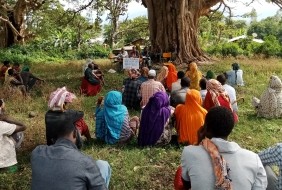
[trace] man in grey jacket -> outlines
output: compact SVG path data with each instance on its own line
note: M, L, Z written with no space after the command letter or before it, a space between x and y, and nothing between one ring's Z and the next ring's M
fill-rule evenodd
M45 145L40 145L33 150L31 158L32 172L32 190L45 190L49 189L64 190L68 189L69 190L75 189L76 190L104 190L108 189L109 182L111 174L111 170L108 162L100 160L94 160L90 157L83 154L78 149L80 142L80 135L73 123L72 118L67 118L63 121L59 121L57 132L59 138L54 145L49 146Z

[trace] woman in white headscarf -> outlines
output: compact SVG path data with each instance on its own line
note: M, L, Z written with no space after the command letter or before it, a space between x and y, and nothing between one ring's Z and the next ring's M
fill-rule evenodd
M270 79L268 87L261 96L261 97L260 101L257 97L253 97L253 105L255 108L259 117L272 118L281 118L282 116L282 84L281 79L277 76L271 76Z

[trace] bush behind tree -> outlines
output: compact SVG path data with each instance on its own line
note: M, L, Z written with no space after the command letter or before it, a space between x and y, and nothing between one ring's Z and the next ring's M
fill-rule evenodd
M24 45L15 45L9 48L0 49L0 62L7 60L13 63L18 63L27 65L31 63L54 62L62 62L66 60L76 60L89 58L93 59L102 58L106 58L112 50L102 45L96 44L91 45L87 44L81 46L80 50L63 47L61 48L52 46L49 44L44 44L44 41L41 45L38 41L33 43L31 43Z

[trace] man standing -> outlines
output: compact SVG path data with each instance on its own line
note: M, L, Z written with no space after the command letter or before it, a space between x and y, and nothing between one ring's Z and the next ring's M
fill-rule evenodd
M81 143L80 135L74 124L75 121L70 117L66 117L65 120L60 120L58 124L57 133L59 138L54 145L49 146L45 145L41 145L35 148L32 152L31 158L32 174L32 190L45 190L49 189L64 190L68 189L70 190L74 189L79 190L106 190L111 176L111 170L108 162L99 160L93 160L92 158L81 153L78 148Z
M205 121L205 125L199 131L199 140L200 142L198 146L191 145L184 148L181 158L182 180L186 189L190 188L195 189L221 189L232 190L230 189L239 190L265 190L267 186L267 179L265 170L258 155L248 150L241 148L237 143L228 141L227 140L234 126L234 120L233 113L225 107L218 106L211 109L206 116Z
M263 151L258 154L262 162L262 163L265 167L267 175L268 181L268 185L267 190L281 190L282 188L282 143L277 143L276 145L267 149ZM276 175L269 166L273 166L271 165L280 167L279 168L279 174L278 179Z
M157 92L161 91L166 92L164 87L161 82L157 81L155 81L156 73L156 71L154 70L149 70L148 75L148 79L147 81L142 83L141 88L141 95L142 99L141 103L141 107L145 106L148 102L150 97L151 97Z

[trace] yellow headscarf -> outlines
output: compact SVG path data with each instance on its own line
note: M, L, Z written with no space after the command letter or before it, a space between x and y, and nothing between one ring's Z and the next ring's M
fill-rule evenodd
M186 76L190 78L190 87L188 88L193 89L200 90L199 82L202 77L202 73L198 70L197 64L195 62L191 62L193 63L190 63L189 67L189 71L186 72Z

